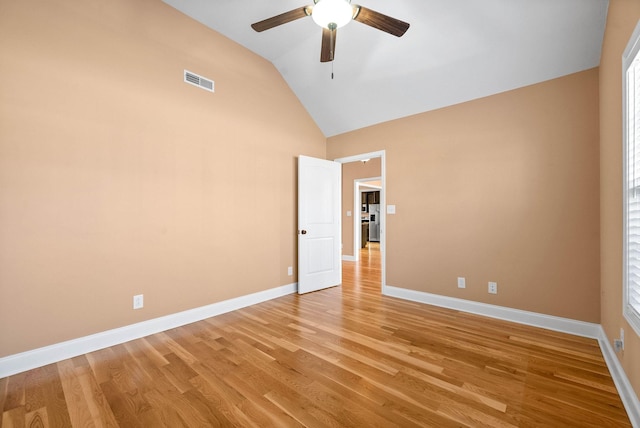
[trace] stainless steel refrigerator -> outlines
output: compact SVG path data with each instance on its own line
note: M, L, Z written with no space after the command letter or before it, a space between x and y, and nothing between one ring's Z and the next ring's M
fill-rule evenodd
M369 204L369 242L380 242L380 204Z

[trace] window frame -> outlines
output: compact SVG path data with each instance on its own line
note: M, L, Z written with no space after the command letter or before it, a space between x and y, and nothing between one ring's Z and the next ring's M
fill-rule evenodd
M628 247L629 245L628 216L630 187L628 178L629 166L629 141L630 137L629 126L629 76L628 72L635 60L640 57L640 20L636 26L622 56L622 92L623 160L623 294L623 313L624 317L639 337L640 335L640 311L629 303L630 286L628 277L629 267ZM640 136L634 139L634 144L640 144ZM640 164L640 159L634 160L634 165ZM640 79L640 70L638 70L636 79ZM634 99L640 97L640 93L634 94ZM638 268L640 270L640 262Z

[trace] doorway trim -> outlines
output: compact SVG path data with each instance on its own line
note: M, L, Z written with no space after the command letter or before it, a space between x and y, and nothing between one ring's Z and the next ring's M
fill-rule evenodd
M380 235L381 263L381 290L382 294L385 294L387 285L386 284L386 218L387 214L386 209L386 150L381 150L350 156L334 159L334 161L342 164L365 160L373 158L381 158L381 188L380 212L381 210ZM359 209L354 211L354 216L361 214ZM354 248L354 253L356 253L357 248ZM357 196L354 192L354 200ZM356 202L360 202L356 200L354 203L354 207ZM354 233L358 233L356 230Z

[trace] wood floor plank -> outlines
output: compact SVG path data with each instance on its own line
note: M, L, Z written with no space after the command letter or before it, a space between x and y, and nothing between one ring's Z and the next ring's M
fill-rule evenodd
M117 427L118 425L112 410L107 401L103 391L97 383L89 366L78 366L76 363L76 372L90 413L91 413L94 426L98 428L102 427L107 428Z
M277 406L262 393L255 389L253 384L234 373L229 373L224 379L225 383L240 393L246 400L240 403L240 407L243 412L248 415L259 415L255 420L260 426L287 427L298 427L303 425L298 422L292 416Z
M367 243L359 262L343 262L343 286L302 295L293 294L5 378L0 380L0 427L182 427L205 426L267 427L510 427L519 426L582 427L631 426L596 340L565 334L380 295L380 256L378 244Z
M113 381L109 380L100 384L101 389L117 422L118 426L123 427L125 426L135 428L144 426L135 414L135 403L115 385Z
M190 380L199 395L192 397L192 400L201 401L203 405L213 408L236 426L248 426L257 425L247 415L240 410L240 404L244 401L244 397L232 388L225 384L202 365L193 368L198 369L198 373L202 373ZM192 389L188 394L194 392Z
M325 387L334 391L344 397L345 401L353 403L353 407L359 407L368 410L371 414L376 415L369 419L380 423L381 426L388 427L398 426L399 427L409 427L415 425L415 423L403 416L389 412L384 406L388 402L379 394L375 394L356 380L346 377L329 374L325 371L319 372L318 382L322 383Z
M5 410L2 415L2 428L24 428L26 420L26 414L24 406L18 406L20 407L15 407L9 410Z
M7 398L8 392L8 383L9 377L4 377L6 378L0 378L0 428L2 428L3 424L3 410L5 407L5 403Z
M25 381L29 372L23 372L7 378L6 392L2 400L4 403L3 411L10 411L16 408L24 408L25 402Z
M50 364L40 368L43 372L43 376L39 380L38 388L41 388L44 392L44 406L46 411L46 415L50 426L55 427L71 427L71 422L69 412L69 408L66 402L60 376L56 364Z
M51 425L49 422L49 418L47 412L46 407L29 412L25 416L25 426L29 428L48 428L57 425Z
M60 361L57 365L60 376L65 398L69 412L70 419L73 426L89 427L94 425L93 420L93 416L88 401L90 395L86 394L82 387L80 377L76 372L76 367L71 359Z
M47 370L44 368L37 368L28 372L25 378L24 389L25 387L24 400L25 411L29 413L35 410L43 408L46 406L45 393L45 389L41 387L47 380Z

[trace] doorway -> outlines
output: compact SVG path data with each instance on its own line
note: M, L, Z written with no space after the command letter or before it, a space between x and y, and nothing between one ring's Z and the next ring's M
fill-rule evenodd
M366 248L371 243L375 242L380 243L380 196L383 191L381 184L381 176L368 178L358 178L354 179L354 207L353 226L354 230L353 237L353 256L356 263L360 258L361 249Z
M349 192L350 196L347 203L343 194L342 219L342 231L343 254L345 254L345 244L351 254L343 255L343 260L358 262L361 256L360 248L358 248L362 238L362 224L361 215L362 211L361 194L364 189L379 191L378 223L379 231L379 244L375 244L375 251L379 251L380 269L379 289L384 294L386 285L386 185L386 167L385 150L381 151L365 153L358 155L335 159L335 161L343 164L343 189ZM372 160L380 161L379 174L371 174L358 177L350 176L347 184L344 174L344 164L359 163L366 163ZM353 226L353 232L349 231ZM345 227L348 223L350 227Z

